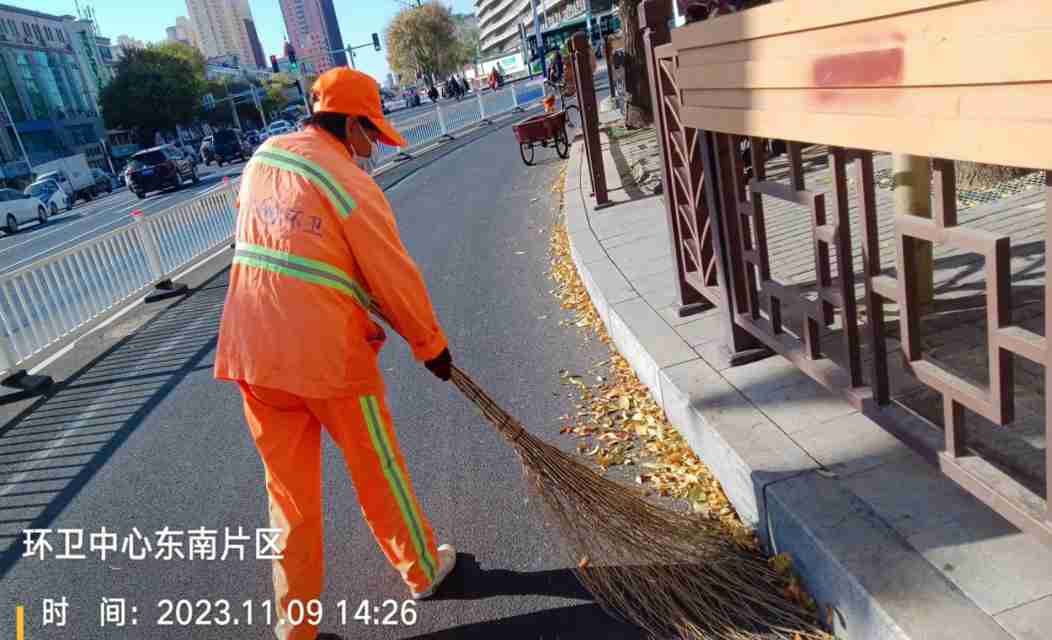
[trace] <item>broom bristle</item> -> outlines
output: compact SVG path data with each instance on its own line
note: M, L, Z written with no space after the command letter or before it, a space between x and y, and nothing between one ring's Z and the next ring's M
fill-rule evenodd
M658 637L741 640L808 640L829 638L808 610L781 593L785 580L768 563L731 540L718 523L699 515L662 508L645 499L636 489L606 479L561 450L529 434L461 370L453 366L452 382L515 447L525 467L531 488L565 539L567 553L581 582L608 612L626 619Z

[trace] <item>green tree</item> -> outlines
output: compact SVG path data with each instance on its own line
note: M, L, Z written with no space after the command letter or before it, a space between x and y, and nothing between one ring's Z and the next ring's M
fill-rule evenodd
M135 130L141 144L151 145L156 131L172 129L176 124L189 124L199 109L200 102L205 90L203 75L197 75L191 62L166 51L150 48L143 50L129 50L118 64L114 80L103 89L100 98L105 124L109 128L123 128Z
M474 14L454 14L453 17L456 27L455 33L458 46L454 49L453 62L458 70L475 61L478 55L480 40L480 28L471 20Z
M436 75L442 75L456 68L460 47L456 35L456 26L451 10L436 0L418 6L404 8L394 17L385 30L385 38L388 63L394 73L404 78L415 78L421 75L430 83Z
M186 61L191 64L194 72L203 82L205 80L206 72L206 59L202 53L197 49L181 42L164 41L162 42L149 44L148 49L172 56Z

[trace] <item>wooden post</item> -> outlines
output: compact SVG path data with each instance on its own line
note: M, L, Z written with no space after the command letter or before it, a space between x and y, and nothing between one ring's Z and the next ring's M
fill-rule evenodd
M597 208L610 205L605 176L599 133L598 109L594 85L594 77L591 65L591 50L586 33L576 32L571 41L571 55L573 59L578 102L581 111L582 129L585 139L585 149L589 167L592 186Z
M896 215L910 215L928 219L932 218L931 199L931 163L930 158L900 154L892 154L893 194ZM917 303L927 305L933 301L934 291L932 245L925 242L912 242L914 255L910 256L915 269L915 280L912 284Z
M677 275L676 281L680 304L678 315L684 318L712 307L707 300L693 287L686 280L685 256L683 246L683 236L677 206L676 186L671 175L672 160L667 137L669 124L666 118L662 86L669 91L675 90L662 75L654 51L655 47L667 44L671 40L667 22L671 16L670 2L666 0L645 0L637 6L647 59L647 67L654 111L653 115L661 161L663 195L670 236L670 242L676 262ZM703 266L693 265L696 270L703 271ZM613 64L608 56L608 65ZM688 201L691 195L685 194Z

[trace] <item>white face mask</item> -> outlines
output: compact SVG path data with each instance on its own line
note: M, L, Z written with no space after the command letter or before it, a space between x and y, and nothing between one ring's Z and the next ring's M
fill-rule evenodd
M370 137L364 127L360 122L356 122L361 134L369 143L369 155L365 157L359 156L352 145L350 145L352 154L356 163L361 169L367 173L371 173L374 164L372 159L376 152L377 143Z

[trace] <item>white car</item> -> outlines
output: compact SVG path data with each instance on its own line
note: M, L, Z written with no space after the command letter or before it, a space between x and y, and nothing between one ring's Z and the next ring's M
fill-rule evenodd
M49 216L48 210L40 200L27 194L21 193L13 189L0 189L0 218L3 222L3 227L8 235L14 235L22 224L36 220L42 225L47 223Z
M271 122L267 129L268 137L289 133L294 130L292 125L288 121L282 120L276 120Z
M64 192L55 181L51 180L37 181L25 189L24 193L39 200L47 207L49 216L53 216L57 215L60 209L71 210L74 204L72 200Z

